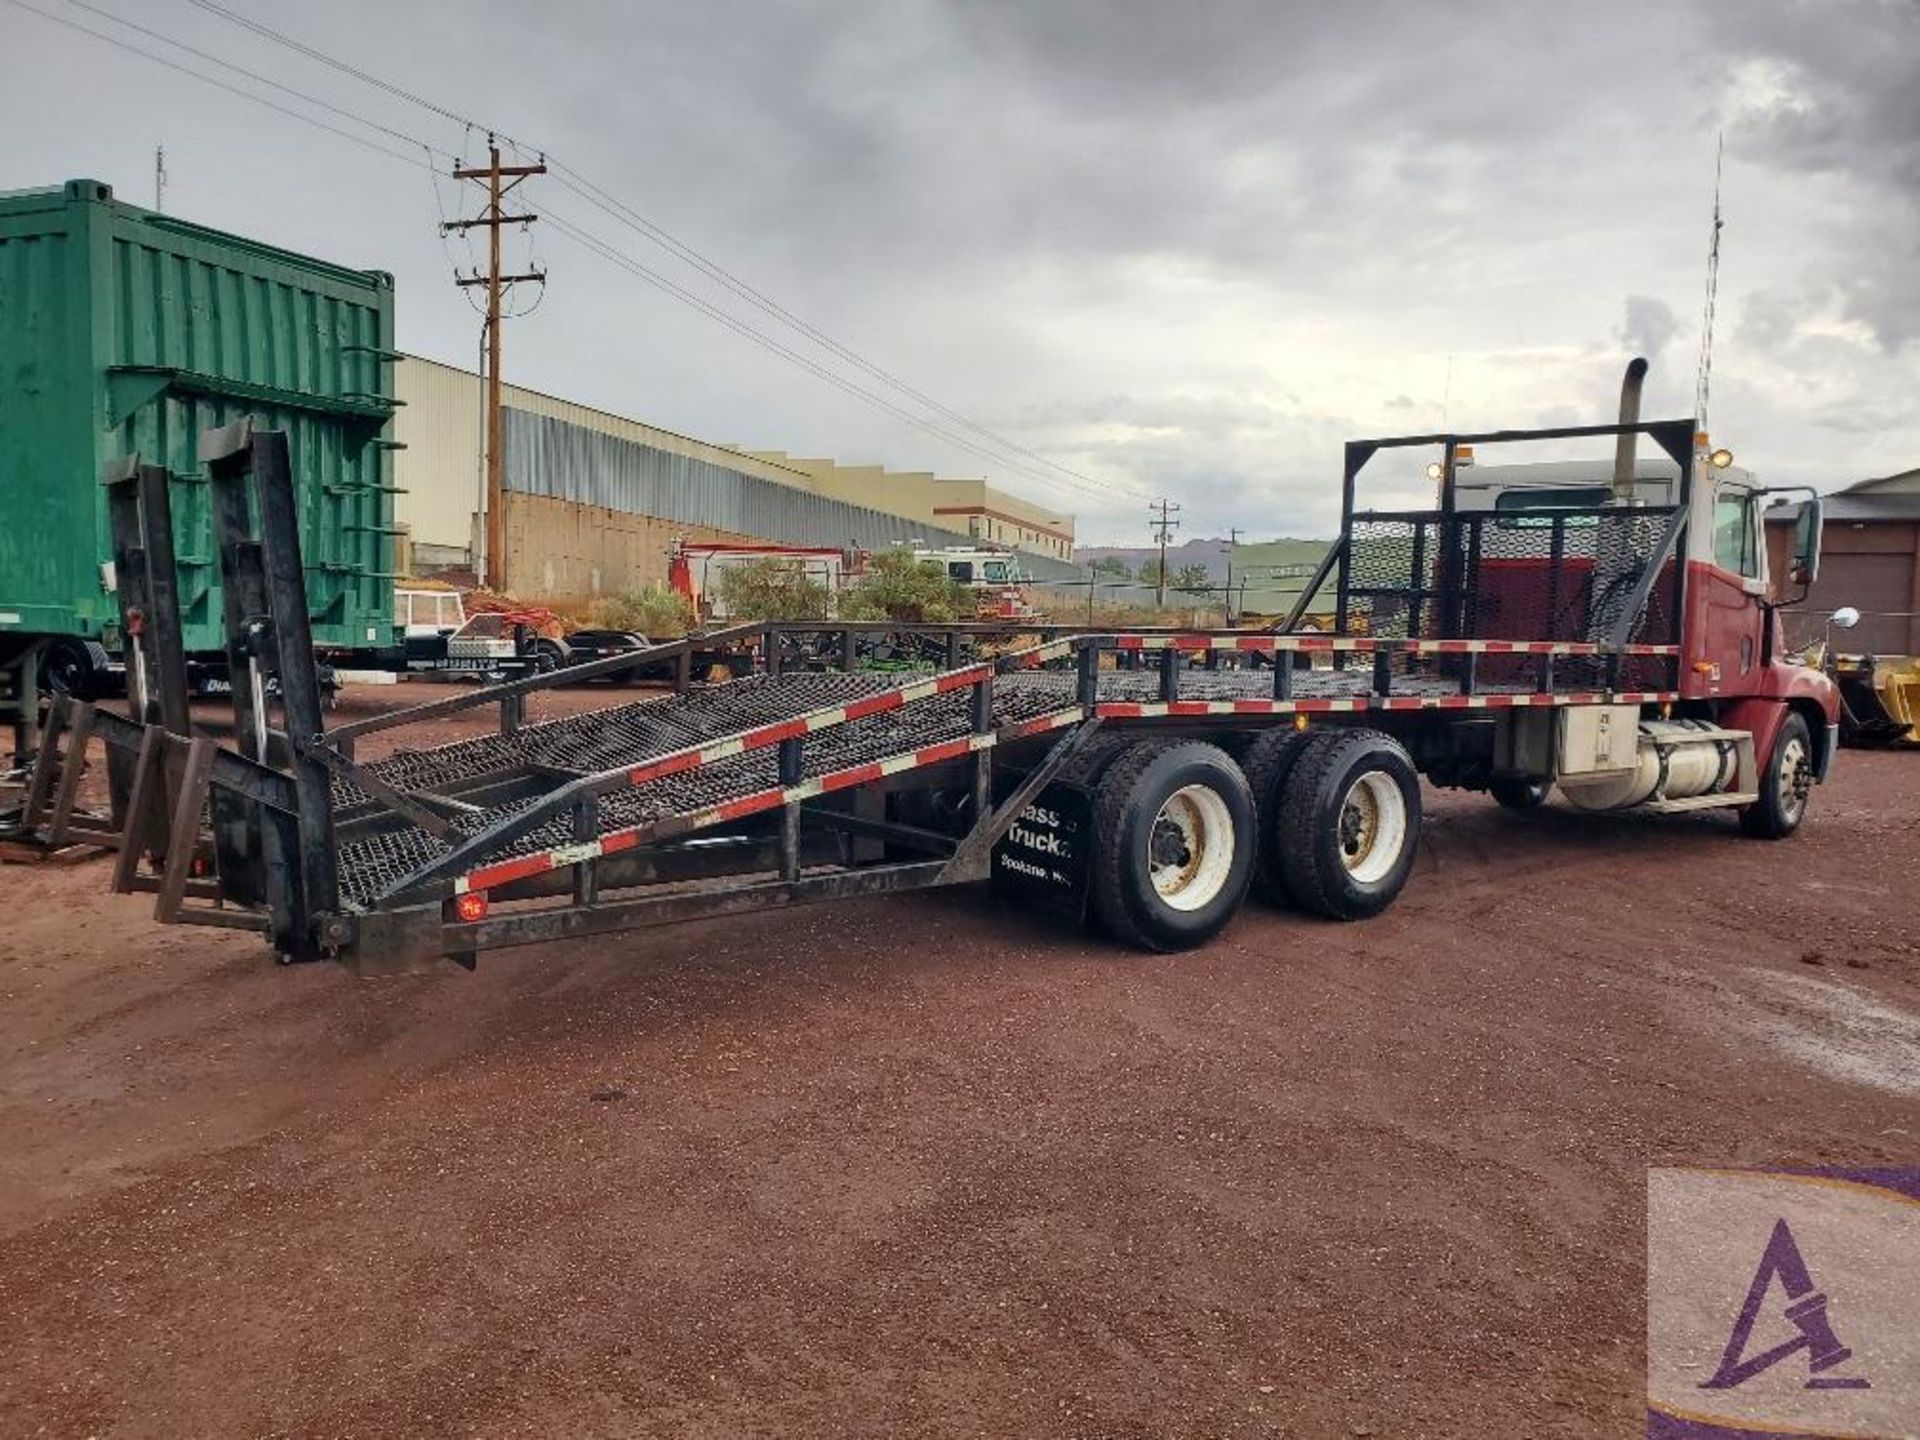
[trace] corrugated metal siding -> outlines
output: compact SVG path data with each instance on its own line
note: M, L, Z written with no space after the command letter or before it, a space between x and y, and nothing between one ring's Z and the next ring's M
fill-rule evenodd
M974 544L966 535L771 482L723 465L609 435L553 418L510 409L505 412L506 486L511 490L754 536L785 544L881 549L918 539L933 547ZM1021 563L1042 580L1078 577L1078 567L1022 552Z

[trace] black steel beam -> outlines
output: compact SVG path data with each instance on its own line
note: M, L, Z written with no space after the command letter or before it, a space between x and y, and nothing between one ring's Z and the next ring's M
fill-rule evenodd
M450 954L569 939L647 926L721 917L832 900L881 895L941 884L944 862L932 861L870 868L796 880L744 885L724 880L694 891L581 906L568 906L500 914L476 922L441 925L442 948Z
M252 476L277 659L280 702L293 748L293 779L298 800L299 864L302 876L303 934L311 932L313 919L339 908L337 858L332 819L331 775L312 750L324 737L324 723L299 530L299 503L295 493L287 434L283 431L255 431L249 448L248 467Z
M913 826L870 819L845 811L808 807L802 810L802 823L864 838L878 840L937 855L951 856L959 842L955 837Z
M1686 443L1690 452L1694 427L1693 420L1642 422L1630 425L1610 424L1468 433L1436 433L1374 438L1349 444L1379 449L1434 445L1489 444L1572 438L1615 436L1631 433L1648 435L1665 446L1661 432L1684 426L1687 437Z

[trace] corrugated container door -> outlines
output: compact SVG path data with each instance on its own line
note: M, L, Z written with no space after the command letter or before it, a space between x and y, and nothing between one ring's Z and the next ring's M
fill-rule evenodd
M0 515L0 637L9 631L103 637L118 617L102 568L111 554L101 465L133 453L170 470L186 645L195 652L221 649L220 604L206 483L196 455L199 432L251 413L263 427L288 430L298 487L315 641L325 647L362 648L392 644L393 498L387 428L392 414L393 288L388 275L351 270L119 203L98 181L71 181L61 188L0 194Z
M194 454L200 431L251 414L261 426L289 432L316 643L357 648L390 643L393 527L389 451L381 436L391 412L392 289L388 279L339 269L126 206L113 205L96 294L108 317L110 355L102 376L109 431L102 458L138 451L172 470L182 602L189 649L217 648L220 610L207 488Z
M61 190L0 196L0 511L0 636L10 633L97 634L115 612L97 567L104 554L95 496L84 478L94 478L84 226ZM84 477L79 484L52 483L55 476Z

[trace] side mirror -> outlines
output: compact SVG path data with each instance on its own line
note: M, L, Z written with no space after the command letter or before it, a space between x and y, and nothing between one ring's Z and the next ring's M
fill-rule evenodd
M1834 611L1829 621L1833 626L1843 629L1852 629L1858 624L1861 617L1856 607L1846 606Z
M1797 584L1810 586L1818 579L1822 535L1823 513L1821 501L1816 495L1803 503L1796 523L1791 580Z

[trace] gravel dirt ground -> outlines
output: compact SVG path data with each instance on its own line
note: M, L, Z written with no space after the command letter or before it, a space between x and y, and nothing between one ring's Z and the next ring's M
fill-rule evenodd
M1652 819L1507 814L1478 796L1435 795L1418 873L1399 906L1373 923L1339 927L1253 907L1201 953L1147 958L999 911L983 891L889 899L485 956L480 970L361 982L330 966L276 970L256 937L153 925L149 898L105 895L105 863L0 867L0 1426L4 1436L1623 1436L1643 1427L1644 1171L1660 1164L1914 1164L1920 1149L1920 753L1847 753L1794 841L1750 842L1722 815ZM609 699L595 691L542 702L571 709Z

